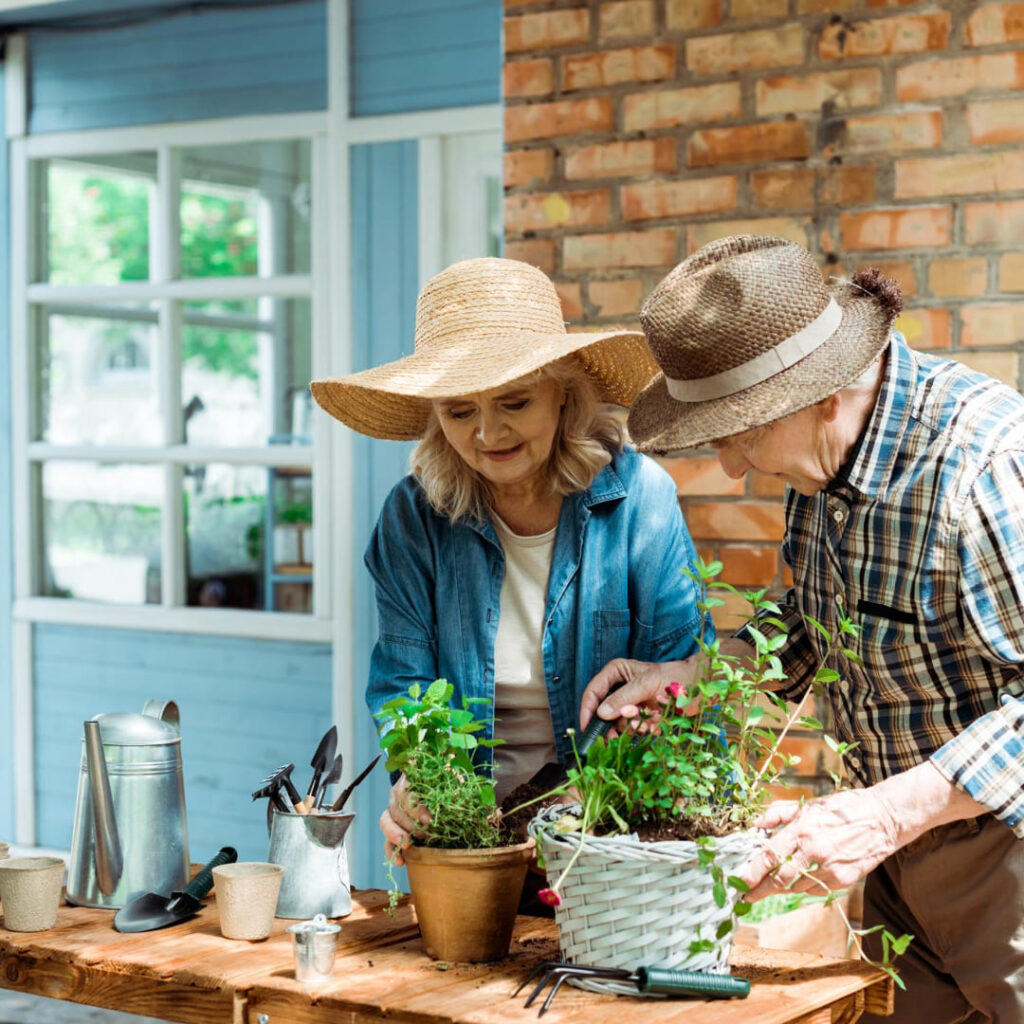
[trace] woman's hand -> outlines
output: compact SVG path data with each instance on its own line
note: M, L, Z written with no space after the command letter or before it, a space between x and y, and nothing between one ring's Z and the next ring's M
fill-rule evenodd
M695 676L697 659L696 655L683 661L657 663L618 658L608 663L588 684L581 698L580 713L580 727L584 730L595 713L603 719L620 719L623 706L646 706L653 711L659 708L657 698L671 682L679 682L686 689ZM625 683L613 694L609 695L609 690L618 683Z
M403 774L391 788L387 809L380 815L379 826L385 837L385 851L387 859L396 866L401 866L405 863L402 851L411 844L413 837L420 838L424 835L421 827L430 824L430 816L426 809L419 805L415 794L410 790L407 778Z

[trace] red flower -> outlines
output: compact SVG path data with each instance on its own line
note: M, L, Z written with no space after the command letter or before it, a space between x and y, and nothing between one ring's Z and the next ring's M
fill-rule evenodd
M666 691L674 698L678 698L682 692L683 688L681 683L675 681L670 683L666 687Z
M540 900L545 904L552 907L559 907L562 903L562 899L558 892L553 889L547 888L539 891L537 895Z

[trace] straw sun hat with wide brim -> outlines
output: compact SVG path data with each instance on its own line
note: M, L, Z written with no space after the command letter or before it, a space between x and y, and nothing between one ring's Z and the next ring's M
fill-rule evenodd
M641 309L641 323L661 371L636 399L627 420L630 436L642 451L661 454L700 445L763 425L810 406L851 384L884 350L900 303L896 286L873 271L852 280L828 286L811 254L803 247L780 238L760 236L732 236L709 243L682 262L656 287Z
M520 379L563 357L573 355L596 386L600 401L628 407L658 369L641 333L618 330L601 333L567 333L555 287L543 272L520 261L483 257L453 264L429 281L418 297L413 355L351 375L311 382L312 395L323 409L360 433L383 439L410 440L422 437L427 427L432 400L484 392Z

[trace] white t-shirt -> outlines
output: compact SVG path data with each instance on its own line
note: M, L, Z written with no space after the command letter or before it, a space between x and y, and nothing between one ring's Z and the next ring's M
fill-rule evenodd
M506 742L494 748L497 798L500 803L503 798L547 763L556 760L554 735L543 667L541 647L548 580L553 556L556 528L535 536L515 535L502 520L491 513L505 556L505 571L500 598L499 622L495 645L495 737Z

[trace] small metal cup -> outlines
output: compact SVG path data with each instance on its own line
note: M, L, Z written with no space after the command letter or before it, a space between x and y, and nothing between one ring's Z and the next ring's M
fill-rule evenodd
M327 921L323 914L317 914L312 920L301 922L291 926L287 930L293 935L294 943L295 975L297 980L304 982L318 982L330 977L335 960L338 936L342 926Z

